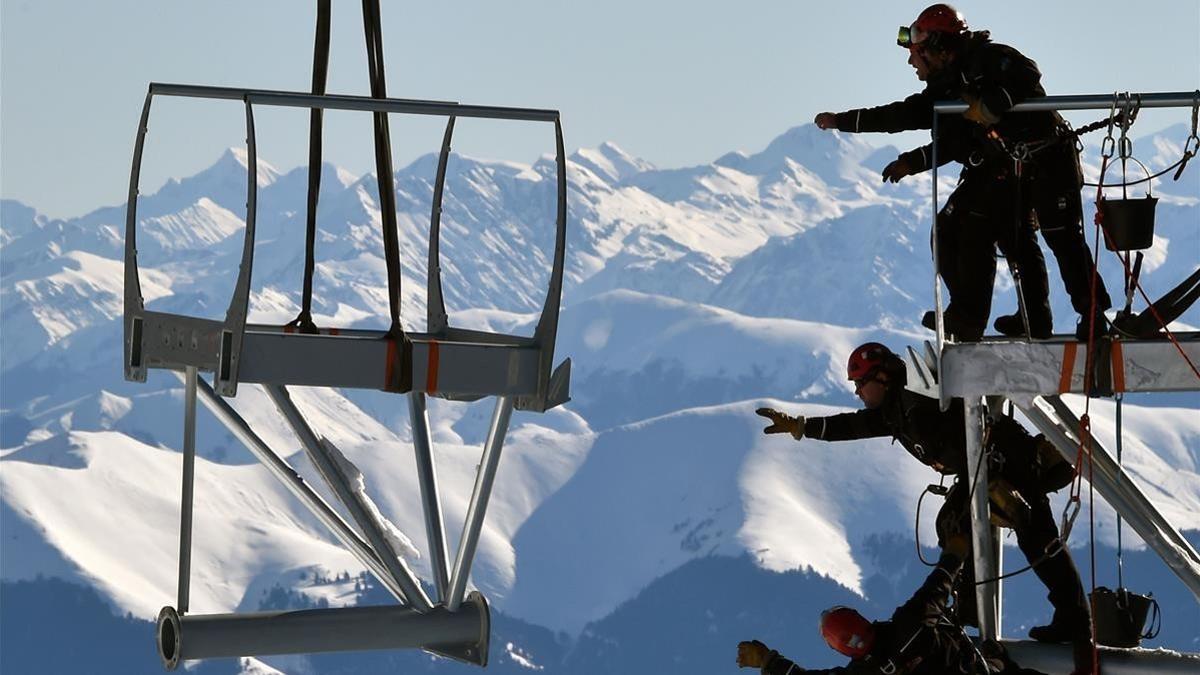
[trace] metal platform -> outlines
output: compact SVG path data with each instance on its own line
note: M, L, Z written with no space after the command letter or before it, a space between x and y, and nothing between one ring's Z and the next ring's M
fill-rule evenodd
M1087 347L1070 336L1057 336L1049 340L1030 341L986 338L978 343L945 343L942 353L943 397L984 396L1002 394L1011 399L1028 401L1037 396L1048 396L1066 393L1084 393ZM1108 392L1167 392L1196 390L1200 383L1180 358L1179 348L1164 337L1153 340L1102 339L1097 342L1092 380L1098 388ZM1174 334L1184 352L1195 362L1200 362L1200 331Z
M569 400L570 359L553 366L566 248L566 167L561 126L558 111L461 105L456 103L330 95L151 83L138 127L127 207L125 261L124 371L127 380L144 381L152 368L176 372L185 382L184 439L178 602L160 612L156 642L164 667L174 670L181 661L217 657L413 647L482 667L487 664L490 620L486 598L466 589L513 409L543 412ZM391 331L328 329L307 332L247 323L255 239L256 199L254 105L268 105L442 116L447 118L434 186L430 225L425 333L400 330L395 304ZM203 403L379 581L398 602L396 606L250 614L188 615L197 402ZM549 122L554 127L557 175L555 244L546 297L532 337L525 337L452 327L441 291L440 224L447 165L457 117ZM159 95L239 100L245 108L248 167L246 226L235 287L223 321L146 310L140 290L136 249L138 181L152 101ZM371 389L407 394L432 578L423 584L395 549L371 499L346 471L342 452L310 426L289 396L288 385ZM425 397L464 401L495 397L496 402L456 552L452 559L447 546ZM261 384L352 524L305 482L221 397L236 395L239 384ZM212 387L199 377L211 372Z

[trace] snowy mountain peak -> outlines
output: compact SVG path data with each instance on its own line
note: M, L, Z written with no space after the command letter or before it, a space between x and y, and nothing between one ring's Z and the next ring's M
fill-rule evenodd
M209 170L223 172L229 170L246 171L250 165L247 149L238 147L229 147ZM274 166L259 158L257 164L258 168L256 176L256 182L260 188L265 187L275 182L281 174Z
M571 161L588 169L604 180L612 184L619 183L630 177L655 168L653 164L645 160L632 156L614 144L606 141L595 149L579 149L569 157Z

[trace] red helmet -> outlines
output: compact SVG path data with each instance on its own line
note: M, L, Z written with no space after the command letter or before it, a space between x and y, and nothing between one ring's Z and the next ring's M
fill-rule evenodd
M831 648L848 657L859 658L869 653L873 645L875 634L874 626L854 609L843 606L835 606L824 611L821 615L819 627L822 637Z
M898 42L902 47L910 47L914 45L921 45L934 46L940 39L942 35L958 36L967 33L969 29L961 13L950 5L940 3L929 6L921 12L915 21L909 27L901 27Z
M887 360L896 356L886 346L876 342L870 342L862 345L853 350L848 359L847 372L849 380L858 380L867 378L878 369L884 366Z

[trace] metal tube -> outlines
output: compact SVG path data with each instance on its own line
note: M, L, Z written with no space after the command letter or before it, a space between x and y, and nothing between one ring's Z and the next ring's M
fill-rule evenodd
M194 491L194 472L196 448L195 438L196 432L196 411L197 369L193 366L187 366L185 373L184 432L179 563L178 592L177 606L180 612L185 613L189 610L191 549Z
M493 486L501 452L511 417L514 402L510 396L500 396L497 400L470 504L468 510L450 582L449 592L446 598L446 607L453 611L457 609L462 600Z
M157 95L244 100L248 103L288 107L316 108L326 110L344 110L480 118L552 122L560 117L556 110L473 105L443 102L337 95L315 95L310 93L212 87L176 84L151 83L151 93Z
M404 601L404 596L397 584L391 580L385 568L370 548L336 512L282 459L254 433L244 419L202 380L198 380L199 398L221 423L243 443L268 471L284 485L313 515L333 533L362 564L374 574L388 591L399 601Z
M1109 109L1113 104L1114 98L1113 94L1099 94L1049 96L1025 101L1011 108L1009 112L1021 112L1055 110L1078 110ZM1120 100L1132 99L1140 102L1141 108L1193 107L1197 96L1196 92L1166 92L1162 93L1137 93L1120 95ZM961 113L967 110L967 103L960 101L942 101L934 104L935 113Z
M430 436L425 393L415 391L409 393L409 403L417 471L424 511L430 558L438 598L444 601L447 596L449 585L447 562L448 558L443 517L440 507L440 499Z
M1093 471L1089 473L1095 487L1109 504L1159 556L1193 594L1200 601L1200 556L1188 541L1163 516L1093 436L1092 465ZM1054 444L1068 461L1074 464L1078 446L1079 420L1058 396L1035 399L1032 404L1020 407L1038 429Z
M397 555L363 501L347 482L346 477L323 445L328 440L318 439L290 398L285 388L281 385L265 384L264 388L298 438L315 467L361 529L366 539L386 568L389 575L399 586L408 602L419 611L427 611L433 606L417 579Z
M258 655L332 652L359 650L424 648L453 654L478 665L486 665L490 623L488 606L479 594L473 594L459 612L439 607L429 612L418 612L413 607L390 606L367 606L252 613L181 616L168 606L160 612L157 623L157 645L164 667L173 671L183 660Z
M935 113L931 122L932 206L931 243L934 274L933 278L935 306L936 363L936 384L941 410L946 411L950 402L942 395L941 361L945 338L945 333L939 263L938 220L938 149L939 115Z
M977 583L983 580L995 579L997 570L995 549L989 515L988 470L983 444L983 410L979 397L966 397L964 401L964 419L970 495L970 511L972 530L972 547L974 554L975 590L981 639L996 639L999 628L997 582Z

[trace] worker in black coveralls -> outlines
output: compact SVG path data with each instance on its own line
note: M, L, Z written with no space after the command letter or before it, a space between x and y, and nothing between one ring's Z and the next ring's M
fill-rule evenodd
M887 621L870 622L849 607L833 607L821 615L820 628L823 637L832 648L852 659L847 666L807 671L758 640L739 642L737 660L738 667L758 667L764 675L793 675L798 673L860 675L927 675L966 674L1043 675L1037 671L1021 668L1011 661L1001 645L992 641L985 642L977 649L961 629L946 617L951 588L965 558L968 545L965 536L960 534L950 540L936 567L910 599L898 608Z
M902 27L899 43L910 51L908 60L927 88L900 101L877 107L818 114L813 122L820 128L849 132L891 132L930 128L935 101L961 98L970 104L964 116L942 115L939 121L939 164L957 160L964 165L959 184L938 217L939 268L951 295L946 317L947 329L963 341L981 338L989 316L995 271L995 244L999 246L1019 280L1032 338L1048 338L1052 331L1047 272L1034 230L1038 228L1057 261L1062 279L1075 311L1080 315L1075 337L1086 341L1092 312L1091 283L1094 267L1082 226L1082 174L1076 144L1060 114L1052 111L1009 113L1013 105L1045 95L1037 65L1012 47L992 42L987 31L970 32L960 13L944 3L928 7L910 27ZM882 171L884 180L893 182L931 168L930 145L900 155ZM1019 312L997 318L994 327L1005 336L1025 335L1025 325ZM1096 280L1096 334L1106 329L1103 311L1112 305L1102 281ZM922 322L932 329L932 313L927 313Z
M848 358L847 372L865 409L827 417L796 417L765 407L755 411L773 422L763 433L790 433L797 441L805 437L828 441L890 436L921 462L955 480L937 517L939 544L944 548L949 537L970 532L969 500L972 482L967 470L964 413L962 399L955 399L947 412L942 412L937 400L905 389L906 367L902 359L880 343L870 342L857 347ZM1046 588L1055 613L1049 625L1032 627L1028 635L1037 641L1070 643L1074 646L1077 666L1091 664L1091 618L1080 577L1067 548L1061 542L1047 494L1070 484L1075 472L1042 437L1031 437L1019 423L1002 415L991 419L984 438L989 474L988 488L993 515L1015 531L1017 544ZM977 625L972 567L966 568L959 590L956 614L960 623Z

